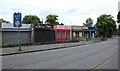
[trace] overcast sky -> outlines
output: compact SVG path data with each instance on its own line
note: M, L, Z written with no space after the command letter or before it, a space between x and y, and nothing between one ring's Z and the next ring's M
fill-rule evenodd
M116 18L118 11L118 1L120 0L1 0L0 3L0 18L2 18L11 22L12 24L13 20L13 14L14 12L18 12L22 13L22 18L26 15L37 15L39 18L44 20L45 21L46 16L50 14L54 14L59 16L59 21L60 23L64 23L66 25L81 25L81 27L84 22L85 22L87 18L91 17L93 20L94 24L96 23L97 17L101 15L102 14L109 14L113 15L115 20L118 18Z

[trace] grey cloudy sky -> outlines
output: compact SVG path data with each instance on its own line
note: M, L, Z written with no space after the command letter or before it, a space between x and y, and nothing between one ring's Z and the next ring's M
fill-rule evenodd
M94 24L95 24L98 16L102 14L109 14L113 15L115 20L118 18L116 18L118 11L118 1L120 0L1 0L0 3L0 18L2 18L11 22L12 24L13 20L13 13L16 12L20 12L22 13L22 17L24 17L26 15L37 15L39 18L44 20L45 22L45 17L50 14L55 14L59 16L59 22L62 23L66 24L67 25L82 25L85 21L86 19L90 17L94 20Z

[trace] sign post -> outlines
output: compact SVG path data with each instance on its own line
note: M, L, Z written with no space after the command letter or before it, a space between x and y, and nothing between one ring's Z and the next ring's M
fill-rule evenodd
M14 27L18 27L18 43L19 51L22 51L20 44L20 27L22 27L21 17L21 13L17 12L19 13L14 13L13 17Z

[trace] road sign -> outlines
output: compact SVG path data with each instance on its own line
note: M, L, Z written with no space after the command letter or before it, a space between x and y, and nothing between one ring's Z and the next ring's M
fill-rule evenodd
M19 13L14 13L13 16L13 21L14 27L18 27L18 43L19 51L21 51L22 50L20 44L20 27L22 27L21 17L21 13L17 12Z
M13 16L13 21L14 27L22 27L21 15L22 17L21 13L14 13Z

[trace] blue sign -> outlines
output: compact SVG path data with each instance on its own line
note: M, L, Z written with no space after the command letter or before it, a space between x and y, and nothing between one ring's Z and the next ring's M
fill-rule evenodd
M88 27L88 30L97 30L97 28L95 27Z
M14 13L13 17L13 21L14 27L22 27L22 23L21 18L22 17L21 13Z

